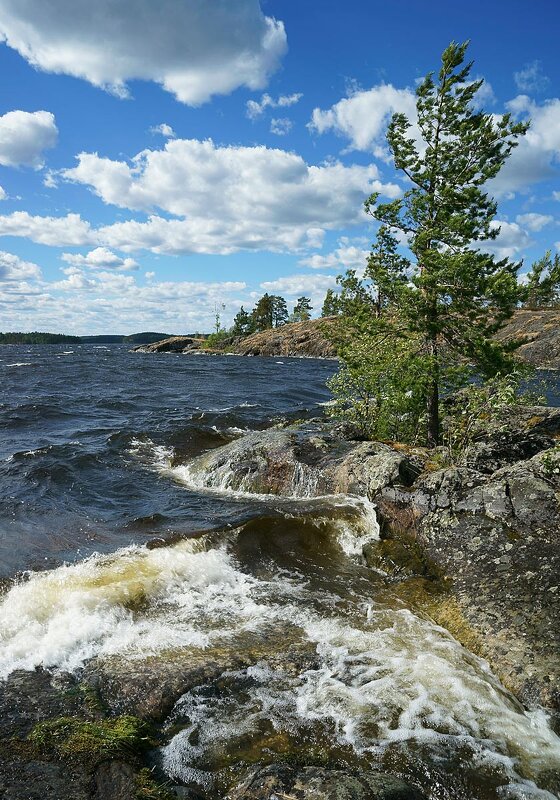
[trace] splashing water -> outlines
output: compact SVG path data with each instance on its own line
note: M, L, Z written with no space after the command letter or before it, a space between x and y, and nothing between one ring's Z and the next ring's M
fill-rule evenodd
M257 632L266 640L270 631L290 630L279 649L246 670L224 675L235 688L225 697L221 692L204 695L198 688L181 698L171 721L182 728L162 751L163 768L174 778L207 782L213 771L212 753L224 752L233 758L240 742L265 737L269 751L289 739L323 742L324 747L346 752L365 763L383 763L386 754L403 747L421 759L447 764L484 776L497 787L494 796L553 798L546 788L538 788L539 777L560 769L560 742L541 711L525 712L497 681L484 662L467 652L444 630L406 610L394 610L371 601L376 587L368 577L369 571L341 548L336 524L287 517L270 533L263 520L260 538L243 528L220 539L212 536L151 550L135 547L46 572L29 574L7 592L0 606L0 668L2 676L17 668L31 669L37 665L74 670L89 659L116 655L134 659L178 649L195 653L219 647L241 652L247 634ZM283 525L289 538L284 563L274 562L280 543L272 540ZM298 647L303 660L291 662L290 647Z

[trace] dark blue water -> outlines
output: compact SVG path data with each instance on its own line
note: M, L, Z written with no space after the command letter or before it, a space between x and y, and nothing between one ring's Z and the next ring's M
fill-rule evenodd
M1 396L0 405L0 578L20 570L45 568L98 551L109 551L158 536L182 535L244 520L252 513L250 503L197 494L159 475L151 466L149 453L158 447L171 448L179 461L231 440L245 430L264 428L280 419L306 417L322 413L318 404L330 399L324 383L337 367L333 361L130 353L125 346L4 346L0 351Z

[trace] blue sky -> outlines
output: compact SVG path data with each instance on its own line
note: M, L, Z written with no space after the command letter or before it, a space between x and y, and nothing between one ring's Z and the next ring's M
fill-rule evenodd
M362 214L362 201L374 189L390 200L406 186L391 164L383 138L390 115L397 109L413 117L415 83L437 64L448 41L469 39L474 76L487 81L479 99L485 110L533 119L531 129L491 188L499 202L500 235L491 246L496 254L524 261L524 269L547 249L560 249L560 61L556 53L560 10L551 0L452 3L447 0L182 0L50 0L0 0L0 187L0 330L48 330L78 333L210 330L217 303L227 325L241 304L249 309L264 291L285 295L290 306L301 293L311 296L317 312L327 289L345 269L363 266L376 226Z

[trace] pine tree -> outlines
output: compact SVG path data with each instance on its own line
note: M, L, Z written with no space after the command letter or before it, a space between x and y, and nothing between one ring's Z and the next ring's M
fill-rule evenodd
M257 303L251 314L254 330L258 332L273 328L273 316L274 296L265 293Z
M288 319L288 310L286 300L281 296L275 295L271 297L273 301L272 308L272 319L274 327L278 327L287 323Z
M484 183L496 176L527 127L526 123L513 123L509 113L498 119L475 108L473 100L483 81L469 79L472 63L463 64L468 43L458 44L452 42L442 55L442 64L436 80L430 72L416 90L417 138L413 136L411 123L403 113L394 114L387 133L387 140L397 168L405 174L411 186L400 199L384 204L378 204L378 193L366 200L365 209L386 228L405 236L413 258L406 284L399 274L391 276L386 268L376 269L376 278L385 293L391 293L398 282L399 312L409 331L419 336L422 343L426 380L427 441L432 446L439 442L439 411L442 376L447 360L455 353L465 357L486 375L498 374L508 369L507 352L490 338L512 312L519 297L516 276L518 266L475 249L477 241L496 238L500 229L493 224L497 208L495 201L484 192Z
M552 258L551 251L547 251L543 257L534 263L527 277L527 283L524 289L524 305L531 308L536 308L557 305L560 299L560 254L556 253Z
M340 298L333 290L329 288L326 293L321 312L321 317L328 317L338 315L340 312Z
M232 336L246 336L253 332L253 323L250 315L241 305L239 312L235 315L231 332Z
M311 304L311 299L305 296L298 297L298 299L296 304L294 308L292 317L294 321L308 321L311 317L311 312L313 308Z

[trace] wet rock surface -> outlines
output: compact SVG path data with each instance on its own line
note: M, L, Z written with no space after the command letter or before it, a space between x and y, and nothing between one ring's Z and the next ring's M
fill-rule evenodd
M372 496L384 487L395 484L410 485L422 470L421 462L385 444L376 442L358 442L347 439L345 430L317 423L307 423L284 428L255 432L192 460L188 467L194 482L202 486L228 489L238 491L296 497L316 497L321 495L343 493L365 496Z
M267 800L274 797L301 800L422 800L423 796L411 786L399 778L391 775L366 771L349 772L311 767L300 769L280 764L275 764L254 771L244 782L229 793L228 800Z
M436 565L455 603L455 619L450 619L446 611L446 601L442 599L440 615L436 604L430 607L436 618L462 641L465 637L471 646L475 635L478 653L486 658L505 684L527 706L543 705L557 715L560 709L560 453L554 438L560 418L559 410L532 410L536 433L525 433L519 429L512 432L512 452L526 453L527 457L507 465L507 433L483 443L483 465L467 456L467 466L444 469L422 475L411 488L385 487L376 497L384 538L398 542L403 551L398 562L406 567L419 546L431 566ZM383 557L375 553L376 565L382 567ZM488 466L492 463L498 467L492 472ZM416 567L415 574L427 574Z

